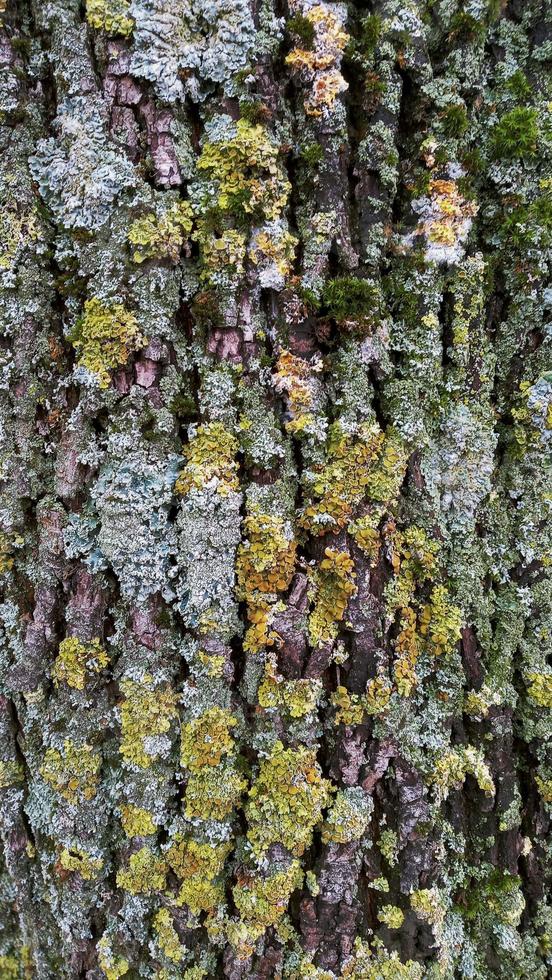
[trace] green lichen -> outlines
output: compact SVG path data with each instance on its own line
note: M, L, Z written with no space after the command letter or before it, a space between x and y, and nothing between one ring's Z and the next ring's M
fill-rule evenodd
M193 227L193 216L191 205L186 201L180 201L175 203L159 216L154 213L147 214L133 222L129 230L128 239L131 245L134 246L133 257L134 262L141 263L148 259L168 259L176 263L179 259L181 251Z
M327 816L322 826L321 834L323 843L335 843L344 844L361 839L366 831L373 808L372 798L359 787L350 787L337 793Z

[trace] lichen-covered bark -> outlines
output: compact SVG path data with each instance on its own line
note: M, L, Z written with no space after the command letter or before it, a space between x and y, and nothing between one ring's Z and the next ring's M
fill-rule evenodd
M552 604L550 540L552 398L550 249L552 241L552 6L537 0L358 0L0 0L0 328L1 334L0 449L0 978L304 980L487 980L551 976Z

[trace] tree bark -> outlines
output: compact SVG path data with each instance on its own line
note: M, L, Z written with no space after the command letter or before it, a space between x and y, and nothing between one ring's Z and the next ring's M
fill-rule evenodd
M552 751L551 433L552 7L537 0L382 0L342 3L325 0L0 0L1 335L0 604L0 978L229 978L547 979L552 973L551 861Z

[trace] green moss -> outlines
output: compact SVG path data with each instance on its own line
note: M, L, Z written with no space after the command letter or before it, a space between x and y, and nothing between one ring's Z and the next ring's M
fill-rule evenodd
M360 26L360 31L355 46L357 51L364 56L372 54L376 47L380 38L382 31L383 22L380 15L374 14L362 18Z
M469 124L466 108L462 105L454 105L447 108L444 113L442 118L443 128L447 136L459 138L467 131Z
M486 27L484 23L478 20L471 14L464 11L461 11L454 14L451 19L450 30L450 40L467 42L472 41L483 40L486 34Z
M97 376L100 388L108 388L111 379L110 372L125 365L132 354L147 344L147 339L141 334L135 315L118 302L107 306L97 298L85 301L83 314L77 323L69 338L78 355L78 364Z
M515 159L530 158L536 155L538 134L538 114L535 109L519 106L505 114L491 130L491 143L494 155L499 158L508 159Z
M344 276L327 281L323 289L321 299L323 311L339 323L347 321L357 321L376 316L379 307L377 290L373 284L361 279L350 276Z
M315 31L314 24L306 17L300 14L296 14L286 21L286 27L289 33L295 35L301 43L302 47L308 50L312 49L314 43Z
M299 150L299 158L310 168L315 168L321 163L324 158L324 151L321 145L316 142L303 143ZM313 294L313 296L314 306L317 301Z
M530 98L532 94L532 88L528 81L526 76L522 71L518 69L506 80L506 87L509 92L511 92L517 101L523 101Z

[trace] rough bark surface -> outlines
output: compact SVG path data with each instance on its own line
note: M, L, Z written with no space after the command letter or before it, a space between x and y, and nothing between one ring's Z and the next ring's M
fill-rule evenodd
M552 976L551 844L552 780L552 604L550 543L552 400L550 247L552 238L552 6L537 0L357 0L0 0L0 573L0 978L326 979L532 978Z

